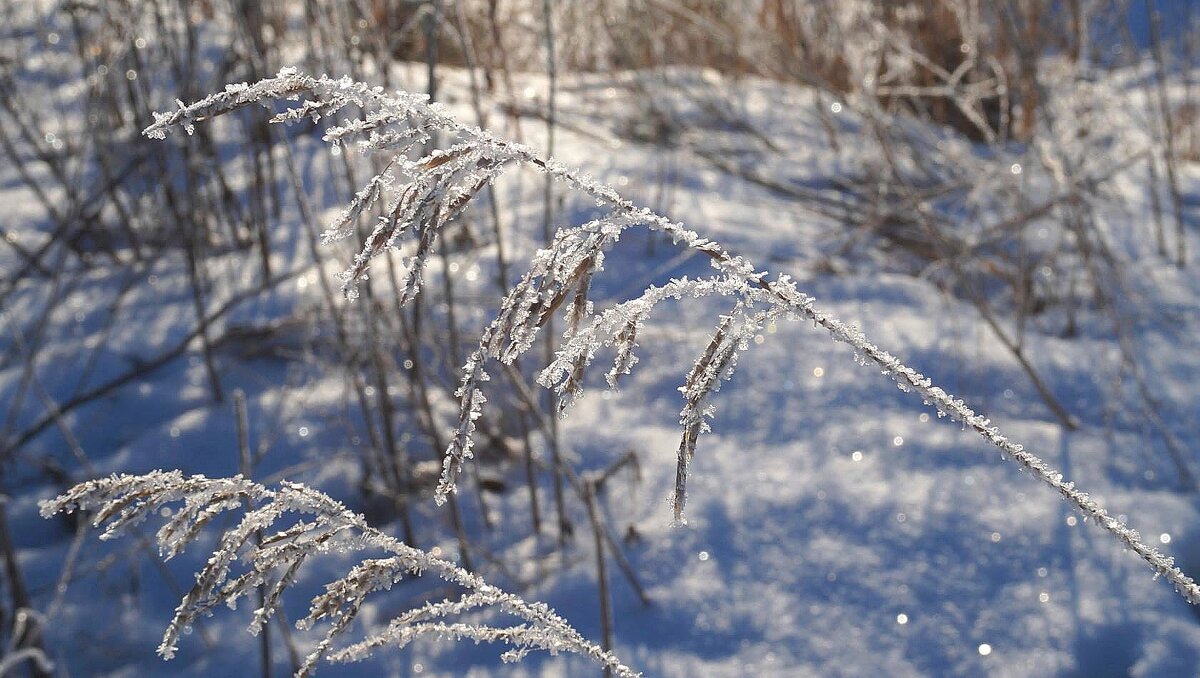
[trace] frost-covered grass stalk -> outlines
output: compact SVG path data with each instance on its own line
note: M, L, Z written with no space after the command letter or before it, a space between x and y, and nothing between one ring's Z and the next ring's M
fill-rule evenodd
M248 629L256 636L279 607L282 593L295 582L300 568L315 554L378 551L385 556L360 560L344 577L325 585L325 592L312 599L309 614L296 625L308 629L318 622L330 622L326 633L298 669L296 676L309 676L321 660L339 663L359 662L380 647L401 647L426 636L507 644L504 661L518 661L534 650L583 654L623 678L638 676L611 653L588 641L543 603L531 603L490 585L476 575L369 526L362 517L322 493L299 484L285 482L273 490L238 476L224 480L159 471L141 475L123 475L84 482L56 499L40 504L43 517L74 511L93 512L93 526L106 525L101 538L109 539L178 503L156 535L159 548L167 560L178 554L220 515L228 511L245 511L240 521L225 529L212 554L175 612L157 652L168 660L174 655L179 637L202 615L223 603L231 606L262 588L266 594ZM431 602L410 610L391 620L383 630L338 649L333 644L348 630L369 594L390 588L404 577L431 573L465 590L459 598ZM503 613L519 620L511 625L490 625L462 617L485 610ZM241 574L232 574L239 560L246 564Z
M616 356L607 377L611 386L635 365L638 331L658 302L685 297L720 297L729 303L708 346L694 364L682 389L685 400L673 505L676 519L683 522L689 464L712 413L711 396L731 374L739 356L759 327L777 317L807 319L853 349L857 362L877 365L885 375L943 415L971 428L1101 527L1141 557L1191 603L1200 603L1200 587L1162 554L1042 460L1002 434L990 421L866 338L861 332L824 312L785 275L772 275L680 224L628 201L611 188L520 145L456 121L441 107L414 93L393 93L345 78L313 77L288 68L254 85L230 85L223 92L157 117L145 134L161 139L175 125L190 131L196 122L256 103L269 106L282 99L293 102L272 118L273 123L323 118L356 107L358 114L324 133L333 144L355 139L363 152L392 154L388 169L372 179L326 233L326 242L352 234L356 220L377 202L384 202L383 215L343 277L346 296L356 298L356 284L366 276L373 258L395 246L399 237L411 229L417 245L405 268L403 299L408 300L419 291L424 266L442 227L469 205L474 196L510 166L529 165L593 200L606 214L586 224L561 228L552 242L534 256L528 271L507 293L496 318L484 332L477 350L468 358L458 395L461 399L460 420L446 452L438 500L455 491L455 479L472 453L472 437L486 399L482 390L489 359L510 364L529 350L538 331L560 310L567 316L563 339L553 360L543 369L538 382L561 393L564 406L581 394L585 371L601 348L614 347ZM592 277L603 269L604 251L633 226L671 235L677 245L708 256L715 272L710 278L675 280L646 290L638 297L597 312L588 296ZM412 160L410 152L429 141L434 130L452 140L448 147ZM395 175L403 174L407 181L396 185Z

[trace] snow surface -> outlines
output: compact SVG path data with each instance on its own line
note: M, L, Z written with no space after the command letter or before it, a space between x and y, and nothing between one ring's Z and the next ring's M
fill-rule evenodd
M638 453L640 480L622 472L611 485L603 507L614 524L637 535L625 550L654 604L643 607L619 573L611 570L617 655L649 676L1195 675L1200 664L1200 616L1143 565L973 433L944 420L811 325L777 321L758 336L715 401L714 433L701 437L690 480L687 527L673 527L670 509L682 379L712 333L720 305L693 301L660 307L639 339L640 364L613 394L595 379L562 425L565 444L579 469L602 469L630 449ZM870 257L854 259L842 275L817 272L834 223L786 197L712 166L685 145L664 149L620 138L621 122L637 118L625 93L596 78L565 85L555 156L774 271L789 273L828 310L975 407L1179 560L1186 572L1200 571L1200 503L1179 490L1161 443L1136 418L1107 416L1117 364L1115 342L1097 325L1073 340L1032 332L1028 352L1082 425L1075 433L1056 425L1018 365L988 332L972 306ZM166 622L204 553L196 550L160 569L134 538L103 545L85 534L75 577L59 595L54 588L74 534L66 524L38 519L36 502L61 490L41 482L10 483L12 529L35 601L50 614L45 644L72 675L242 675L257 661L257 642L244 632L250 612L221 610L181 644L179 656L167 664L152 655ZM221 325L296 322L295 343L253 352L248 344L221 348L217 356L227 386L248 392L253 439L266 450L260 474L311 483L356 508L356 463L344 381L303 328L320 306L315 276L331 276L350 258L343 252L322 270L307 262L297 215L290 211L274 226L280 270L302 272L278 292L241 303ZM212 404L196 345L133 385L70 413L68 420L96 474L167 468L221 477L239 470L231 407ZM69 394L77 381L95 385L180 340L193 321L183 262L168 260L146 270L110 270L76 281L45 339L40 377L50 394ZM1200 267L1178 270L1152 257L1131 257L1131 274L1157 280L1138 334L1163 411L1186 451L1200 449L1195 403L1200 357ZM592 640L600 635L590 541L581 537L562 559L528 537L526 496L516 491L487 497L497 531L485 535L474 517L469 527L511 570L483 566L488 581L549 604ZM790 153L769 173L824 190L851 168L827 148L805 93L740 82L729 97L756 126L786 138ZM321 668L320 675L563 676L593 672L583 660L534 656L517 666L501 665L495 648L421 642L403 652L380 652L368 664ZM709 270L656 235L630 234L609 255L596 297L623 300L651 283ZM500 183L503 208L523 224L511 243L516 261L530 256L540 224L540 182L529 175ZM315 198L332 219L341 200L320 178L329 161L318 143L298 143ZM376 626L426 593L419 585L376 598L363 617ZM213 261L216 303L233 295L251 276L234 259ZM353 564L331 559L307 576L290 602L297 617L316 588ZM423 539L455 553L431 498L416 511ZM1150 230L1141 216L1109 213L1104 226L1136 248ZM33 317L49 290L21 288L4 310L13 317ZM21 206L31 199L10 168L0 168L0 204ZM60 436L51 428L28 447L73 464ZM462 74L449 73L444 90L455 113L469 117ZM111 310L97 304L131 276L134 287L110 329ZM1144 175L1132 173L1118 184L1132 205L1144 204ZM0 367L0 400L16 391L22 365ZM90 373L80 371L104 331L115 336ZM1182 180L1194 206L1200 193L1200 167L1191 165ZM521 133L534 149L544 143L540 122L526 118ZM464 253L459 271L488 267L486 254ZM563 203L569 217L586 216L590 203L577 197ZM523 77L530 99L545 91L541 80ZM861 144L847 119L843 144ZM31 399L22 416L37 419L41 406ZM17 213L18 231L38 227ZM417 88L416 71L400 76Z

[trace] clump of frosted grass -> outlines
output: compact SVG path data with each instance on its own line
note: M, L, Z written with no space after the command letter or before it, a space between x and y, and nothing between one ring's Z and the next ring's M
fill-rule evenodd
M484 330L477 349L466 361L459 390L460 416L446 452L437 495L439 502L456 489L455 479L471 456L475 424L487 401L483 391L488 360L511 364L529 351L539 330L558 312L568 317L563 339L552 361L540 372L539 383L560 393L563 407L581 395L586 371L602 348L612 348L616 355L605 379L613 386L638 363L634 352L641 327L657 303L685 296L726 299L729 308L718 317L712 338L685 378L673 508L676 521L684 522L689 466L713 410L711 396L731 373L756 328L777 317L808 320L838 341L850 346L858 363L877 365L886 376L942 415L969 427L1135 553L1191 603L1200 603L1200 588L1165 556L1021 444L1008 439L986 418L866 338L861 332L823 311L785 275L772 275L683 225L626 200L612 188L523 146L461 123L419 94L390 92L345 78L313 77L288 68L253 85L234 85L201 101L161 115L144 133L161 139L172 126L190 130L196 122L252 104L288 103L272 122L318 119L352 108L359 114L325 132L325 139L336 144L353 140L364 153L389 153L389 167L371 179L327 232L326 240L342 238L371 204L384 200L383 216L342 276L346 297L353 299L373 260L408 234L418 242L404 269L403 301L419 292L424 265L443 226L468 206L481 189L511 166L531 166L594 201L604 215L583 225L561 227L552 242L535 254L526 273L506 294L495 320ZM640 296L598 312L589 298L591 278L603 270L604 252L629 228L644 228L670 235L676 245L707 256L715 272L710 278L677 280L645 290ZM450 141L448 147L411 159L416 148L432 141L435 130Z
M63 512L89 512L93 526L105 528L100 538L109 539L158 515L169 516L155 535L161 553L167 560L177 555L223 514L240 511L243 515L224 529L212 554L176 610L157 651L165 659L174 657L180 637L201 617L222 603L234 608L240 599L264 590L262 606L255 610L249 631L256 636L279 609L282 593L296 582L299 571L313 556L332 553L379 553L380 557L363 558L340 579L325 584L325 592L312 599L308 615L296 623L301 629L327 622L327 631L299 668L295 676L311 676L320 660L339 663L361 661L381 647L402 648L420 637L434 637L509 645L502 658L516 662L533 651L566 652L584 655L622 678L639 676L613 654L588 641L545 604L528 602L443 559L409 545L366 524L365 519L324 494L300 484L285 482L273 490L239 476L225 479L185 476L177 471L156 471L143 475L117 475L81 483L59 497L40 503L44 518ZM392 619L383 630L345 646L334 647L357 616L366 598L408 577L437 576L463 591L457 598L427 602ZM482 622L470 616L480 610L517 620L509 625Z

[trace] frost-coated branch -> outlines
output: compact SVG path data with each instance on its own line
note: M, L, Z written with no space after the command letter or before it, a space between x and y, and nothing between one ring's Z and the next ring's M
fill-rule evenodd
M736 327L779 315L810 320L836 340L851 346L859 363L875 363L904 390L916 394L941 415L962 422L1017 463L1141 557L1191 603L1200 603L1200 588L1172 562L1042 460L1006 438L990 421L867 339L859 330L818 309L789 277L756 270L752 263L680 224L626 200L612 188L529 149L453 119L444 108L410 92L389 93L349 79L314 78L286 68L275 77L252 85L239 85L168 114L159 115L145 134L161 138L169 126L189 128L194 122L262 100L312 98L275 116L273 121L286 122L330 114L353 105L365 110L363 116L326 131L325 139L340 143L357 136L363 152L394 151L396 167L409 179L343 278L350 298L373 258L387 249L408 228L419 238L417 252L410 260L404 298L416 293L423 263L440 228L464 208L481 188L512 164L527 164L594 200L609 213L585 225L561 229L552 243L537 253L523 279L509 291L494 322L484 331L479 347L463 368L460 421L444 458L438 499L455 490L454 479L470 454L475 423L486 400L479 385L488 378L483 366L488 359L511 363L531 346L537 331L569 300L566 340L539 380L570 398L580 392L584 371L599 346L614 345L618 352L608 376L611 385L637 362L632 353L640 325L658 301L688 295L720 294L736 299L736 311L725 319L681 389L685 397L674 506L676 517L682 521L688 464L711 407L706 402L742 348ZM667 234L680 246L706 255L719 275L710 281L675 281L661 288L650 288L640 298L595 315L587 298L591 276L602 268L604 252L626 229L637 226ZM333 229L333 238L372 201L388 188L390 176L379 175L364 189ZM439 130L457 140L452 147L410 161L407 152L430 138L429 130ZM455 635L448 627L437 632Z
M340 662L363 660L377 647L406 645L417 637L428 635L503 643L511 647L503 656L510 661L533 650L579 653L625 678L639 676L611 653L585 639L569 623L544 604L531 603L486 583L477 575L383 533L333 499L306 486L285 482L275 491L238 476L226 479L186 476L177 471L156 471L143 475L119 475L81 483L59 497L41 503L41 514L47 518L61 512L90 511L94 527L105 526L100 538L109 539L180 502L156 536L163 557L172 558L197 537L203 528L221 513L246 510L241 520L225 530L211 556L196 577L196 584L179 605L158 650L165 659L173 657L180 636L203 614L222 602L231 607L263 585L272 589L249 627L256 635L277 607L282 590L293 583L299 567L314 553L381 551L391 556L363 560L312 600L309 615L296 624L303 629L328 619L330 627L295 675L309 676L322 659ZM467 591L459 599L428 604L398 616L383 631L340 650L332 647L353 621L368 594L390 587L405 577L431 573ZM481 608L495 610L519 619L520 624L510 627L442 620ZM241 559L246 571L231 579L232 566ZM288 513L302 517L282 527L277 524ZM252 538L257 532L264 534L260 544Z

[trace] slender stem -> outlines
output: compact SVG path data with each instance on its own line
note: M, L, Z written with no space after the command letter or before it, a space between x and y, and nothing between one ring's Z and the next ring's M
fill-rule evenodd
M605 562L605 531L599 516L596 497L596 483L594 479L584 479L584 497L594 538L594 542L602 634L602 649L611 652L613 643L613 622L607 570ZM612 678L612 668L606 665L604 669L604 678Z

